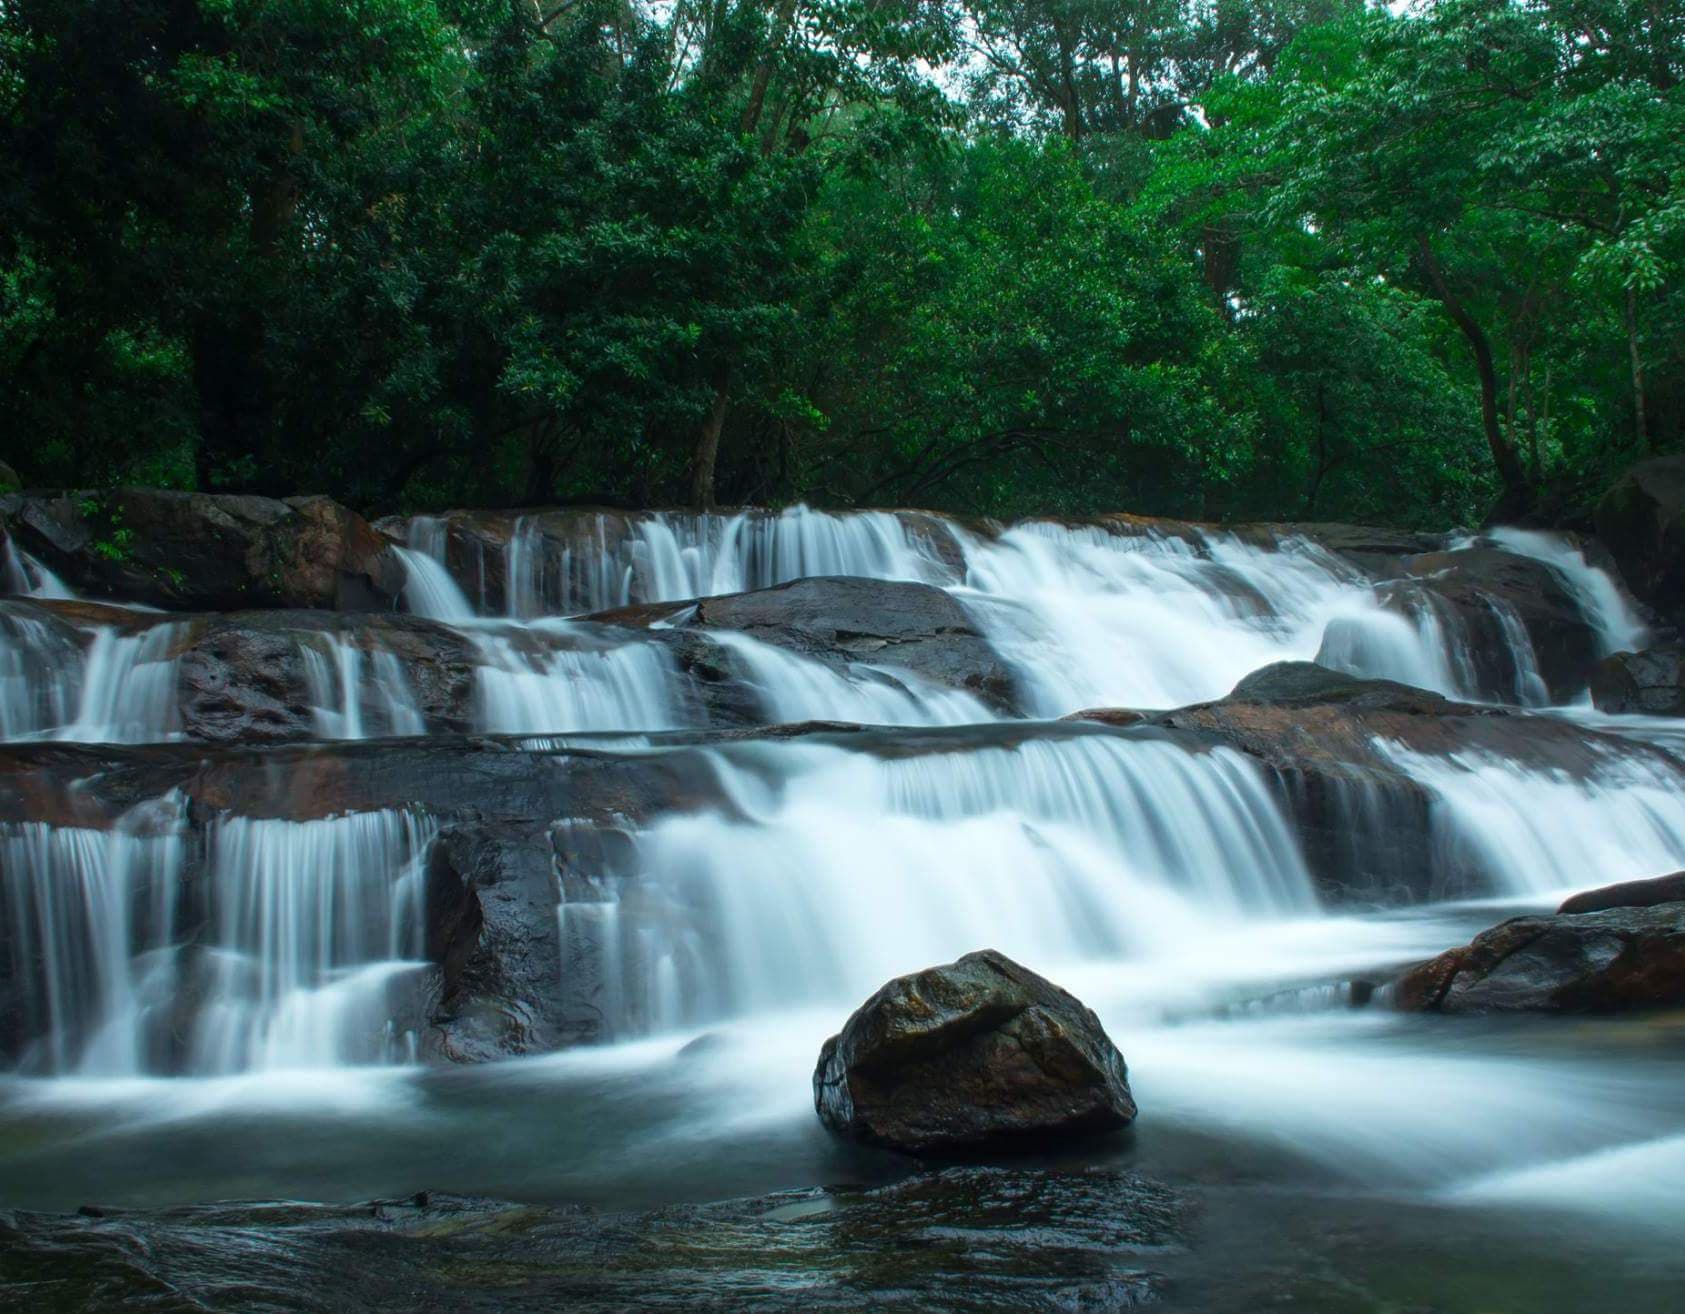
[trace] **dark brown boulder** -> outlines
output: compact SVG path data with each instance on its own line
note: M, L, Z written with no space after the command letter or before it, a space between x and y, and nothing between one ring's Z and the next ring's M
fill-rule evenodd
M1626 907L1651 907L1667 903L1685 903L1685 871L1667 875L1619 883L1579 893L1565 900L1558 909L1558 914L1581 914Z
M1589 685L1592 701L1598 709L1606 712L1664 716L1685 716L1685 645L1671 644L1633 652L1616 653L1600 662L1592 671Z
M1465 1014L1500 1012L1586 1013L1685 1004L1685 903L1674 902L1645 907L1614 907L1594 912L1513 918L1480 934L1469 944L1450 951L1405 973L1393 986L1393 1003L1402 1010Z
M390 542L351 511L324 497L271 498L136 488L0 496L0 523L20 545L75 589L102 597L175 609L230 609L271 606L354 610L391 608L403 585L403 570L387 549Z
M1627 583L1637 595L1675 621L1685 614L1685 454L1652 459L1633 466L1610 488L1597 505L1595 519L1597 531L1618 564Z
M1068 993L991 949L888 982L823 1046L813 1079L816 1110L827 1127L853 1139L914 1154L949 1154L1025 1146L1114 1130L1128 1125L1136 1115L1124 1061L1093 1012Z

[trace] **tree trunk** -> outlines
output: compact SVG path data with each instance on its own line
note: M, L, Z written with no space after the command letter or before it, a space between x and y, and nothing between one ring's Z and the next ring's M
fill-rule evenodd
M714 399L699 431L692 467L691 505L699 511L712 510L715 504L715 473L722 429L729 406L729 386L727 381L723 381L717 386Z
M1638 342L1636 312L1636 290L1628 286L1626 290L1624 308L1634 413L1634 433L1638 450L1645 451L1650 447L1646 410L1644 375L1641 355Z
M1426 237L1418 237L1419 261L1431 288L1470 345L1480 382L1482 423L1492 459L1503 486L1503 493L1493 515L1494 520L1516 517L1527 510L1532 500L1532 490L1524 467L1513 445L1503 431L1499 413L1498 388L1491 346L1485 333L1449 285Z

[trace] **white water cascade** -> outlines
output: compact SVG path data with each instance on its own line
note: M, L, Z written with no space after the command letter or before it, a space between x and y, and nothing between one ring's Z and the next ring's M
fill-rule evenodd
M483 626L470 631L483 660L476 673L476 725L492 733L553 733L570 731L661 730L686 725L676 668L666 651L640 637L612 636L582 623L552 620L513 629Z
M351 637L328 631L303 646L305 672L311 696L316 734L321 738L355 740L367 737L420 735L425 732L425 721L401 664L393 652L378 648L366 654Z
M727 799L719 809L668 817L635 837L637 872L617 914L594 914L613 933L599 966L629 1013L613 1029L668 1026L862 996L910 963L933 964L987 944L1050 969L1122 957L1168 962L1221 926L1308 914L1317 904L1296 843L1257 768L1227 749L1197 755L1166 741L1076 734L1006 747L971 746L895 759L811 744L748 745L707 754Z
M1584 550L1562 535L1512 528L1496 528L1486 536L1503 549L1544 563L1560 578L1598 634L1603 654L1641 649L1645 644L1649 629L1607 571L1589 562Z
M56 575L37 559L23 551L7 537L0 558L0 592L47 599L72 600L75 593Z
M422 863L435 827L413 810L358 813L302 822L226 816L211 826L198 878L187 880L191 852L178 795L138 808L107 831L30 822L0 830L0 872L4 872L12 951L11 979L24 983L18 1022L27 1037L22 1066L27 1070L114 1076L160 1071L202 1074L405 1059L413 1054L411 1026L399 1027L393 991L422 968Z
M744 634L722 631L712 634L711 641L728 652L745 673L747 684L757 693L771 722L792 723L813 720L838 720L880 725L955 725L981 723L995 718L976 697L963 691L937 686L907 673L855 662L847 672L839 672L816 660L794 654Z
M1530 767L1481 752L1442 756L1412 752L1398 745L1381 743L1382 750L1430 792L1435 843L1443 869L1467 871L1479 885L1497 894L1558 897L1575 889L1661 875L1685 868L1685 771L1658 755L1609 756L1586 778L1543 767Z
M39 739L97 743L143 743L172 739L179 723L176 652L187 626L165 622L130 631L108 623L69 627L41 617L0 611L0 738L9 741Z

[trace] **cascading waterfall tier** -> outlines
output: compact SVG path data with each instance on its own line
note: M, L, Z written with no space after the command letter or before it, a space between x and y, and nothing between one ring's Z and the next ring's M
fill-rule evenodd
M12 609L0 601L0 736L7 740L45 739L80 742L139 743L164 741L173 737L179 721L175 653L188 627L174 622L136 626L96 623L72 626Z
M598 999L616 1036L814 1002L847 1003L910 964L944 961L985 943L1044 966L1121 956L1172 958L1216 924L1309 914L1317 904L1297 843L1263 777L1250 762L1227 749L1194 754L1165 739L1074 733L1065 737L889 758L843 748L770 743L707 751L723 800L717 807L670 816L634 834L631 851L589 877L587 889L562 908L564 946L572 971L599 985Z
M5 983L13 999L18 1065L24 1072L116 1076L155 1072L207 1074L331 1064L384 1062L413 1057L417 1008L402 997L423 970L423 861L436 827L427 816L411 810L358 813L307 821L221 816L202 832L189 831L179 795L140 806L105 830L31 822L0 828L0 869L6 883Z
M1499 895L1558 896L1576 888L1648 877L1685 868L1685 771L1658 754L1619 756L1607 752L1585 773L1523 765L1483 752L1433 756L1383 742L1377 746L1429 792L1437 866L1447 873L1462 873L1460 884Z
M456 624L475 611L528 619L738 592L826 574L948 587L968 608L991 641L1018 669L1034 715L1055 716L1092 706L1171 707L1221 696L1246 674L1272 661L1314 659L1363 676L1399 680L1462 699L1540 705L1550 701L1525 624L1501 597L1481 598L1504 652L1495 673L1482 673L1473 655L1479 639L1428 579L1381 579L1302 535L1243 536L1189 525L1160 529L1128 522L1082 525L1030 521L999 530L974 530L934 515L879 512L825 513L798 507L779 513L609 515L537 513L517 517L501 545L464 529L451 582L452 521L418 516L408 524L409 608ZM1642 632L1616 584L1564 539L1519 531L1466 542L1545 562L1564 582L1607 647ZM500 560L502 606L494 607L487 591L487 551Z

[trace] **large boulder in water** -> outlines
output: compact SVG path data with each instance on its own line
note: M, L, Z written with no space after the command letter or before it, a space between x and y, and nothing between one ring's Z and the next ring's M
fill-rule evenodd
M1606 544L1630 587L1638 596L1674 620L1685 614L1685 455L1672 455L1642 462L1632 467L1612 486L1596 506L1595 523L1600 538Z
M391 542L353 512L325 497L271 498L135 488L110 490L0 496L0 528L76 590L113 599L175 609L230 609L273 606L358 610L391 608L404 583L402 567L388 550Z
M1685 1004L1685 902L1668 902L1647 907L1619 906L1590 912L1513 918L1479 934L1473 941L1409 970L1393 987L1393 1000L1400 1009L1458 1014L1501 1012L1587 1013Z
M1119 1129L1133 1121L1137 1110L1129 1089L1125 1062L1093 1013L1070 994L993 950L892 980L874 994L822 1048L813 1080L816 1109L826 1126L853 1139L915 1154L946 1154L1021 1146Z
M1617 653L1605 659L1592 671L1589 689L1593 704L1603 712L1675 716L1685 716L1685 646L1678 643L1654 647L1638 652Z

